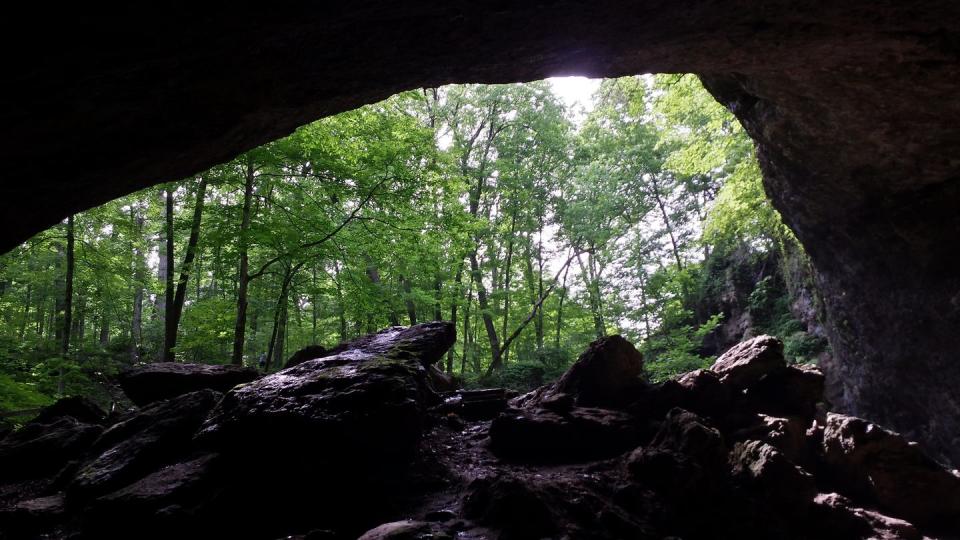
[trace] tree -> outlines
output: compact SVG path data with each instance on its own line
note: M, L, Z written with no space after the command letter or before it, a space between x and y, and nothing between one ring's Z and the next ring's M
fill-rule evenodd
M185 300L187 284L196 254L197 244L199 240L200 228L205 200L207 184L207 178L201 177L196 189L196 200L189 238L181 268L180 273L172 303L168 302L168 306L163 356L168 362L175 359L174 350L177 340L177 334ZM172 227L168 227L168 233L172 232Z

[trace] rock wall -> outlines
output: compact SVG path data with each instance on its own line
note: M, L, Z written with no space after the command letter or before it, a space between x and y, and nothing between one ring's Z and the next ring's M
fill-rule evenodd
M695 72L741 120L756 141L768 192L811 256L818 269L832 327L830 339L838 360L826 374L840 388L836 401L846 411L864 415L916 437L945 457L960 461L960 406L954 390L960 382L960 331L960 282L956 239L960 233L960 99L960 4L950 0L765 1L557 0L511 3L498 0L417 0L400 4L366 1L229 6L179 3L151 7L27 6L0 42L7 54L0 112L4 180L0 185L0 249L8 249L70 214L146 186L189 175L289 132L298 125L414 87L455 82L511 82L567 73L608 76L645 72Z

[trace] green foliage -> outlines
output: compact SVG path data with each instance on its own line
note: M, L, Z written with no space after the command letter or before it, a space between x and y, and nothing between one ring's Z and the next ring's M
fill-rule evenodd
M49 404L53 401L51 397L40 392L36 387L36 383L22 382L16 381L5 374L0 374L0 411L12 411L30 409L44 406Z
M643 350L645 357L645 367L651 381L659 382L689 371L708 368L714 361L716 357L699 355L699 350L705 337L716 330L722 322L722 315L718 314L712 316L704 323L698 326L684 325L670 327L655 335L644 344Z
M270 350L274 369L294 350L311 343L333 344L393 324L456 317L458 337L448 364L471 384L502 384L522 391L557 377L598 336L622 332L645 352L651 379L658 380L711 363L702 345L723 321L716 307L729 282L750 282L752 275L732 276L731 247L745 245L758 254L786 249L792 238L765 197L751 141L731 114L713 100L694 76L629 77L602 82L586 115L570 112L546 82L506 85L460 85L402 93L387 100L305 125L289 136L251 151L193 177L130 195L75 216L77 244L71 347L62 355L65 227L57 225L0 258L0 369L9 383L48 400L59 393L82 393L109 400L103 381L134 362L158 360L164 339L164 263L181 272L199 177L208 183L194 266L186 280L186 295L175 352L178 361L221 363L230 360L240 297L240 261L244 252L250 266L242 354L248 365ZM761 281L750 298L750 309L769 327L785 334L792 355L807 358L816 346L788 321L787 292ZM174 259L165 261L165 192L172 194ZM241 228L243 208L248 208L249 226ZM509 346L498 358L493 342Z

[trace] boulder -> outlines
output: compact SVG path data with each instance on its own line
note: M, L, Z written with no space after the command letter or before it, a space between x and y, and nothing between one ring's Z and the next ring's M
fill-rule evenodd
M451 392L456 390L459 385L457 379L452 374L448 374L444 372L435 365L432 365L427 368L428 382L432 390L436 392Z
M507 408L507 391L503 388L488 388L490 389L458 390L445 398L441 410L458 415L469 420L491 420Z
M90 400L81 396L73 396L60 399L53 404L42 409L30 423L49 424L62 417L68 416L86 424L103 425L106 421L107 415L100 407Z
M876 511L858 507L851 500L836 493L817 494L810 510L811 533L818 538L825 538L871 540L921 540L924 536L909 522L882 514Z
M817 405L823 401L825 379L818 367L809 365L799 365L775 370L747 388L745 396L748 408L755 411L774 416L797 416L810 420L816 415Z
M638 484L655 490L661 496L675 503L679 501L703 501L715 496L725 471L726 450L722 436L718 430L708 425L704 419L686 410L675 408L670 411L649 445L635 449L628 457L625 463L631 478Z
M816 487L813 476L787 459L780 451L765 442L755 440L736 443L730 453L729 460L733 480L741 487L754 494L766 505L775 505L784 514L802 513L813 499L816 493Z
M194 364L164 362L139 365L123 372L118 377L118 383L125 393L136 405L141 406L199 390L208 389L223 393L238 385L255 380L259 375L255 369L241 366L229 365Z
M42 533L52 527L61 525L67 518L64 493L55 493L55 494L24 500L4 509L0 510L0 531L10 532L17 531L17 535L11 535L9 538L47 538ZM8 538L4 533L0 532L0 537Z
M436 540L453 539L454 535L448 533L444 527L435 523L410 520L404 520L384 524L374 528L361 535L358 540L411 540L432 539Z
M492 480L484 478L474 481L470 486L470 492L464 502L464 513L467 517L497 528L503 532L502 538L553 538L560 532L563 512L561 508L551 500L550 495L539 482L531 482L525 478L510 476L503 476Z
M199 523L197 515L204 515L205 507L220 494L220 488L215 467L218 456L214 454L202 454L164 467L116 491L97 498L86 511L87 530L100 537L119 538L144 537L160 538L186 528L196 532L212 527L210 522Z
M90 458L81 466L68 489L68 495L86 499L106 494L160 469L163 465L174 462L191 451L193 436L222 395L212 390L201 390L168 400L155 403L139 411L132 413L102 433L89 452Z
M945 530L960 530L960 472L947 469L925 455L915 442L909 442L898 434L862 419L830 412L827 416L823 434L824 460L838 482L838 486L845 493L874 500L884 512L921 526Z
M582 407L575 407L563 413L554 412L544 408L510 409L493 420L490 427L491 450L501 458L529 462L574 462L611 457L623 453L639 444L639 434L635 418L628 413L606 409Z
M102 426L82 422L70 416L56 418L51 424L30 423L8 435L0 443L0 483L28 479L32 479L55 474L71 461L78 459L94 442L103 430Z
M307 361L229 391L212 413L198 436L204 443L233 454L241 453L257 457L263 452L279 448L290 448L311 459L310 467L321 467L332 460L361 461L384 464L405 459L413 454L421 435L426 404L432 393L425 386L426 367L440 358L454 340L454 329L449 323L429 323L406 328L394 327L334 348L327 357Z
M456 337L456 330L450 322L435 321L407 327L390 327L374 334L370 334L338 345L326 352L325 357L338 356L342 358L352 358L357 360L381 356L387 356L395 360L416 360L424 366L428 366L438 362L454 342Z
M767 335L762 335L736 344L717 359L710 369L719 375L723 384L736 391L742 390L756 383L765 376L786 366L783 354L783 343L777 338Z
M288 368L313 359L321 358L328 355L328 350L324 347L320 345L309 345L292 354L284 365L284 368Z
M693 413L676 407L670 411L649 446L663 450L669 450L684 455L708 467L721 468L727 453L723 437L717 429L712 427L702 418Z
M812 462L819 449L818 441L814 435L815 430L809 434L804 420L796 417L781 418L761 414L757 414L752 425L733 433L733 438L738 441L743 441L752 439L761 441L774 447L782 453L786 458L795 463L801 465Z
M621 409L644 398L649 386L642 378L643 366L642 354L629 342L618 334L601 338L591 343L574 364L554 383L548 384L511 400L511 405L519 408L548 407L547 402L568 402L572 405Z
M680 388L679 396L676 405L700 415L711 417L719 417L727 412L731 403L730 391L727 386L721 384L719 375L713 371L701 369L686 373L677 378L676 381Z

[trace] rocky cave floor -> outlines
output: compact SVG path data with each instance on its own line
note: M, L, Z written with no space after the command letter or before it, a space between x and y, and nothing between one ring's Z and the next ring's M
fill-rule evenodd
M780 342L766 335L738 344L712 366L657 385L642 381L642 355L617 335L594 342L560 380L518 397L499 389L459 391L433 366L454 341L453 327L442 322L391 329L327 350L314 348L293 359L283 371L263 377L243 367L148 363L122 375L119 382L137 408L110 417L82 398L66 398L43 411L34 421L0 438L0 538L208 538L391 539L838 538L887 539L960 538L960 474L926 457L916 444L865 420L827 412L822 402L823 377L814 367L785 365Z

